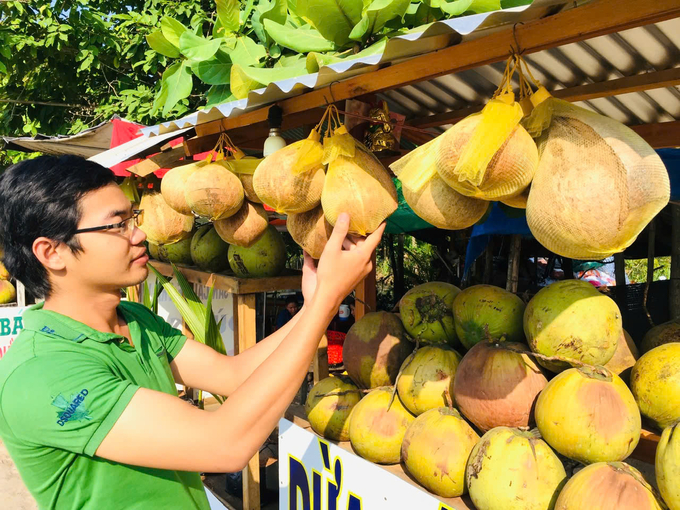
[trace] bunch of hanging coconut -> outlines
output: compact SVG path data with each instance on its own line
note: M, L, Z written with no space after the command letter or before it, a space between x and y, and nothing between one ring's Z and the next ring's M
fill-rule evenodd
M185 215L193 215L192 211L185 197L186 183L188 178L195 170L208 164L208 160L201 160L192 162L169 170L163 177L161 181L161 193L167 204L172 208L178 212Z
M243 204L244 198L244 191L240 181L234 172L234 168L230 161L224 159L195 169L188 175L185 185L185 199L192 212L211 221L227 218L237 213Z
M191 236L194 223L194 216L182 214L168 205L161 193L155 192L147 192L142 197L140 203L140 208L144 211L140 219L140 229L144 231L149 242L159 246L166 244L171 244L187 238Z

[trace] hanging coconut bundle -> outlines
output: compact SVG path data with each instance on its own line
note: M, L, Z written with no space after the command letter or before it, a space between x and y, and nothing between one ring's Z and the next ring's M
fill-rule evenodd
M193 171L208 164L207 160L193 162L171 169L164 175L161 181L161 193L167 204L179 213L186 215L193 215L191 208L187 202L185 195L186 185L187 180Z
M255 171L263 159L245 156L239 159L230 160L232 165L233 165L234 171L240 180L244 190L245 198L251 202L261 204L262 202L255 192L253 185L253 176Z
M287 229L294 241L314 259L319 259L328 240L332 233L332 227L325 218L324 212L321 206L318 206L310 211L301 213L289 214L287 220Z
M233 167L228 160L220 160L196 169L187 177L185 188L185 198L192 211L196 214L214 221L232 216L241 208L244 198L244 191L240 181L233 171Z
M141 218L139 228L144 231L149 242L159 245L174 243L190 236L194 223L194 217L191 215L184 215L178 212L167 204L161 193L155 192L147 192L142 197L140 203L140 207L144 212Z
M394 173L401 181L404 198L411 209L421 218L440 229L458 230L470 227L483 217L489 205L486 201L462 195L444 182L437 172L435 161L438 142L441 138L436 138L411 152L394 163L390 167Z
M254 204L244 199L242 206L237 213L227 218L220 219L214 222L214 226L217 233L226 243L246 247L252 246L265 232L269 224L268 216L264 208L259 204Z

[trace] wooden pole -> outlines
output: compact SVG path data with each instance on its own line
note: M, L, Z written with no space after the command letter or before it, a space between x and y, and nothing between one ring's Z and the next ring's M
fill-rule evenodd
M614 255L615 273L616 288L614 294L616 302L620 308L623 308L625 301L625 288L626 284L625 261L623 252Z
M313 360L313 380L314 384L329 376L328 359L328 339L325 333L320 342L315 356Z
M643 308L650 324L653 328L655 326L647 307L647 303L650 286L654 276L654 261L655 245L656 223L655 219L652 220L648 226L648 247L647 270L647 279L644 291L643 304Z
M669 306L671 319L676 319L680 318L680 205L671 205L672 221L671 259L670 288L670 301Z
M19 281L15 279L16 285L16 291L17 307L26 307L26 297L25 286Z
M356 298L355 303L355 316L356 322L367 313L376 311L377 304L376 285L376 254L374 250L372 257L373 269L357 287L355 291Z
M516 293L518 289L520 255L521 249L521 235L517 234L511 236L511 241L508 259L508 268L506 284L506 288L509 292Z
M489 241L485 250L485 260L483 278L483 284L490 284L492 280L493 266L493 237L490 237Z

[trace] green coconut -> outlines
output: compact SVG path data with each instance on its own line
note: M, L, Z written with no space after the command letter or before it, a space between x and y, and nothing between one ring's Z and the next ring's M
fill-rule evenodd
M193 236L190 248L192 261L197 266L204 271L216 273L224 271L229 265L227 256L229 245L222 240L211 224L207 224L200 227Z
M458 366L461 361L461 355L446 345L441 346L426 346L418 350L413 356L406 359L402 365L401 374L397 383L397 391L405 407L412 413L417 416L431 409L447 406L447 397L453 400L454 396L454 380Z
M236 275L242 277L271 277L279 275L284 269L286 261L286 247L282 235L271 224L257 241L251 247L245 247L234 245L229 245L228 256L229 265Z
M657 347L669 343L680 342L680 319L676 319L659 325L652 328L646 333L641 344L641 352L644 354Z
M525 335L532 351L547 356L560 356L592 365L604 365L613 357L622 334L622 325L621 312L614 301L600 292L588 282L570 279L551 284L538 292L527 305L523 319ZM554 373L569 368L570 364L560 361L546 361L539 359L539 363Z
M413 349L413 345L407 338L404 328L396 314L381 311L368 313L354 324L349 330L343 343L343 361L348 374L353 381L361 388L373 388L392 385L395 383L399 368Z
M497 427L487 432L475 446L471 452L466 471L466 481L471 498L477 510L549 510L553 509L560 491L567 480L567 474L559 458L541 438L538 430L526 431L515 428Z
M6 280L0 280L0 304L6 304L14 302L16 299L16 290L14 286L10 281Z
M453 301L453 311L456 333L461 343L468 349L483 340L499 340L503 338L511 342L520 342L524 341L523 320L525 304L519 297L499 287L488 285L477 285L468 288L459 293Z
M402 405L400 399L396 397L389 407L392 394L389 389L375 389L363 398L354 408L350 421L349 436L352 447L358 455L372 462L380 464L395 464L400 462L402 442L407 429L416 418Z
M633 394L642 414L652 420L661 430L680 420L680 343L675 342L662 345L653 349L642 356L636 363L632 370L630 382Z
M657 446L655 464L656 479L661 495L671 510L680 510L680 422L666 428L663 432Z
M157 260L162 261L161 257L160 259L160 254L159 245L156 244L151 242L148 242L148 251L151 258Z
M158 252L159 260L167 261L172 263L190 265L194 263L191 254L192 235L175 243L158 246Z
M327 439L338 441L349 441L349 433L350 416L356 404L361 400L362 393L347 376L332 376L319 381L311 390L306 401L305 409L308 420L313 430Z
M399 305L399 310L401 319L409 335L423 343L436 344L448 344L454 348L460 345L456 335L452 310L453 301L460 291L459 287L443 282L431 282L414 287L401 298Z
M406 432L401 448L402 459L409 473L422 485L436 495L449 498L461 496L466 492L465 477L466 465L471 452L479 440L478 435L455 409L443 407L429 410L415 419Z

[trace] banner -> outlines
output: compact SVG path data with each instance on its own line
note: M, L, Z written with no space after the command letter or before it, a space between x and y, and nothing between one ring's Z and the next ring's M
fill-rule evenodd
M0 359L2 358L23 328L23 323L22 318L23 312L29 307L0 307Z

